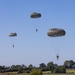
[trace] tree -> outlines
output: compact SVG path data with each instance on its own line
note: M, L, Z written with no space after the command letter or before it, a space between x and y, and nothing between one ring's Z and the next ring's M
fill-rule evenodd
M27 66L23 64L20 66L24 69L28 67Z
M33 65L31 63L28 67L32 69L33 67Z
M52 70L54 67L54 66L53 62L48 62L47 64L47 68L48 70Z
M64 62L64 66L68 69L68 68L72 69L74 67L75 63L73 60L67 60Z
M46 69L46 65L43 63L42 62L39 66L40 69L45 70Z

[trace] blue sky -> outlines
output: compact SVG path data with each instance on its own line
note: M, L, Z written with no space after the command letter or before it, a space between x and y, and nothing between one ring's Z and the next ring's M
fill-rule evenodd
M35 66L39 66L39 64L43 62L43 63L47 64L48 62L53 61L55 63L63 65L61 64L63 64L65 60L74 60L75 62L75 36L74 31L75 33L75 0L28 0L0 0L0 36L0 56L1 62L0 60L0 65L7 65L7 66L15 64L24 64L28 66L29 64L33 64ZM64 37L58 38L51 38L47 36L47 30L53 28L61 28L65 30L66 31L66 35ZM42 17L37 19L34 19L30 18L31 13L34 13L32 12L37 12L41 13ZM12 32L16 32L17 33L17 37L10 38L8 35ZM58 62L56 59L56 50L57 52L59 48L59 53L60 57ZM38 25L38 33L35 32L35 30ZM16 45L15 46L15 48L12 48L12 44ZM63 41L61 48L60 45L62 42L59 41ZM56 46L58 47L53 47Z

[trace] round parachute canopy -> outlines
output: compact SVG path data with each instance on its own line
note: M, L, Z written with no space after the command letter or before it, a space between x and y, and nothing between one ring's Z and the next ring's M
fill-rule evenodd
M51 28L53 29L49 29L47 33L48 36L53 37L65 36L66 33L65 30L58 28Z
M13 37L17 36L17 33L11 33L10 32L9 37Z
M31 18L40 18L41 16L41 14L39 13L34 12L31 14Z

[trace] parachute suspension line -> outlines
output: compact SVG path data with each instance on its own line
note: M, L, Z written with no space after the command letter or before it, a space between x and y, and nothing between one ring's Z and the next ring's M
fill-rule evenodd
M13 49L15 46L15 41L13 37L11 38L12 44Z
M53 48L52 46L54 52L56 56L57 61L59 58L59 52L54 43L54 40L52 43Z
M52 44L55 54L56 54L56 59L59 60L60 52L62 49L63 42L64 40L64 35L63 37L59 38L61 37L58 37L59 41L58 42L58 46L54 45L57 44L53 42L55 41L52 42L53 46Z
M13 48L15 47L14 42L14 38L12 36L10 39L12 49Z
M57 48L56 48L54 43L52 41L52 46L51 44L52 47L57 60L59 60L59 52L57 50Z
M59 47L59 52L60 52L63 45L64 40L64 36L60 38Z
M58 53L56 55L57 60L59 60L59 55L62 48L62 47L64 40L64 36L60 38L59 46Z

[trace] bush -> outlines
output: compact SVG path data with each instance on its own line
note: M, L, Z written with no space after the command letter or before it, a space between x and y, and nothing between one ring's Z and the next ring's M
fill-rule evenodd
M55 73L66 73L66 68L63 66L58 66L60 67L56 67L50 72Z
M31 75L42 75L42 70L38 69L33 69L30 74Z
M30 70L26 70L26 73L30 73Z
M21 69L19 69L17 73L23 73Z

